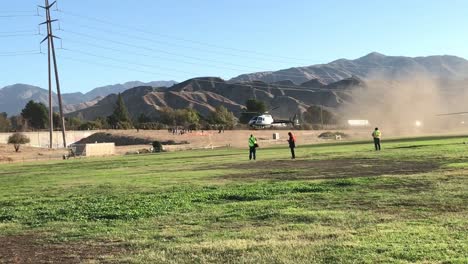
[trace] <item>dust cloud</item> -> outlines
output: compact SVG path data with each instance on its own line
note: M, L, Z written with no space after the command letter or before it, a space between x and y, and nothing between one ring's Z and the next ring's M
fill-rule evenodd
M412 74L412 76L389 81L376 75L366 81L367 87L356 89L352 92L353 103L343 106L340 111L345 119L362 119L369 120L371 127L378 127L389 134L396 136L403 135L443 133L454 133L468 131L468 115L438 116L439 114L468 111L468 81L447 81L435 80L423 74Z

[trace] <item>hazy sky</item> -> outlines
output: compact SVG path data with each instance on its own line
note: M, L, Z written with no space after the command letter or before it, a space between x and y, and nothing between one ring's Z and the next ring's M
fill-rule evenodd
M458 0L340 0L317 1L309 0L203 0L169 1L145 0L136 1L124 0L58 0L59 11L52 12L53 17L60 19L60 31L58 23L54 26L55 32L63 41L57 41L59 68L62 86L65 92L87 91L98 86L133 81L174 80L179 81L198 76L216 76L228 79L243 73L271 70L328 62L340 58L353 59L374 51L389 55L418 56L450 54L468 58L468 1ZM39 54L39 42L45 37L38 35L38 25L45 18L37 16L36 6L44 2L37 0L3 0L0 12L0 87L16 83L24 83L47 87L47 56ZM47 47L44 43L41 50L46 53Z

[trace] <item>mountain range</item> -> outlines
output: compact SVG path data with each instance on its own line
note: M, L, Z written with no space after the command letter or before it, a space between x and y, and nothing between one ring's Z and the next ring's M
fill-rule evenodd
M197 77L177 84L173 81L144 83L133 82L97 88L85 94L80 93L64 94L65 109L73 116L78 115L86 119L109 115L116 100L116 93L121 92L132 116L144 113L156 117L162 108L180 108L191 107L203 114L211 112L219 105L223 105L235 113L239 113L248 99L255 98L265 101L270 106L281 106L275 115L286 118L295 113L304 111L310 105L318 104L335 109L343 105L355 103L351 90L356 87L365 87L370 91L378 89L393 89L394 84L385 86L380 82L377 86L368 84L378 81L394 82L421 79L436 80L437 85L455 91L449 87L458 86L457 90L454 94L460 93L468 79L468 61L462 58L449 55L420 57L387 56L374 52L354 60L341 59L325 64L321 64L304 67L297 67L275 71L251 73L240 75L229 80L211 77ZM0 89L0 112L5 111L10 114L18 113L27 101L32 100L47 102L47 91L33 86L17 84ZM168 87L161 90L161 86Z
M370 79L378 79L393 80L411 77L414 74L427 76L436 79L463 79L468 78L468 61L460 57L444 55L440 56L417 57L391 56L387 56L374 52L354 60L342 59L336 60L327 64L321 64L304 67L295 67L278 71L260 72L241 75L230 80L230 82L240 82L257 80L269 83L285 80L289 80L297 84L305 82L309 80L316 79L326 84L354 76L367 80Z
M177 109L184 108L193 108L203 116L207 116L218 106L223 106L238 116L243 110L245 102L252 98L263 101L269 106L281 106L272 113L278 117L289 118L296 113L304 112L311 105L320 104L330 108L336 108L341 104L351 103L352 99L349 93L354 87L365 87L365 83L361 80L353 77L319 87L314 86L317 82L310 81L299 85L286 81L269 84L259 81L236 83L231 83L219 78L211 77L204 77L191 79L164 89L145 86L129 89L121 94L130 114L135 117L143 113L152 118L158 118L161 111L167 108ZM92 120L101 116L108 116L113 112L117 99L117 95L113 94L106 97L94 105L69 114L71 116L77 116L87 120Z
M176 83L175 81L157 81L146 83L137 81L133 81L122 84L116 84L95 88L86 93L76 92L78 93L64 93L62 96L65 111L69 112L78 110L83 107L87 107L91 105L106 96L110 94L118 93L134 87L140 86L169 87ZM27 102L31 100L48 104L48 90L39 87L26 84L14 84L0 89L0 112L5 112L9 115L19 114ZM53 100L54 105L58 105L55 92Z

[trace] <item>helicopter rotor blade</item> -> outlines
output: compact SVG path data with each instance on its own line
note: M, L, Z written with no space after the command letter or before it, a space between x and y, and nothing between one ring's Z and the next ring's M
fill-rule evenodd
M279 106L277 106L272 108L268 111L273 111L281 107Z
M453 113L439 114L435 116L444 116L459 115L463 115L468 114L468 112L456 112L458 113Z

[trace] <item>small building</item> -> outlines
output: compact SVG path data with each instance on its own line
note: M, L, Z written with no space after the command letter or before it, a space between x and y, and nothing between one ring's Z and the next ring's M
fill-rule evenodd
M114 155L115 153L115 143L92 143L90 144L74 144L70 146L71 150L74 154L76 156L88 156L86 157L95 156L103 156Z

